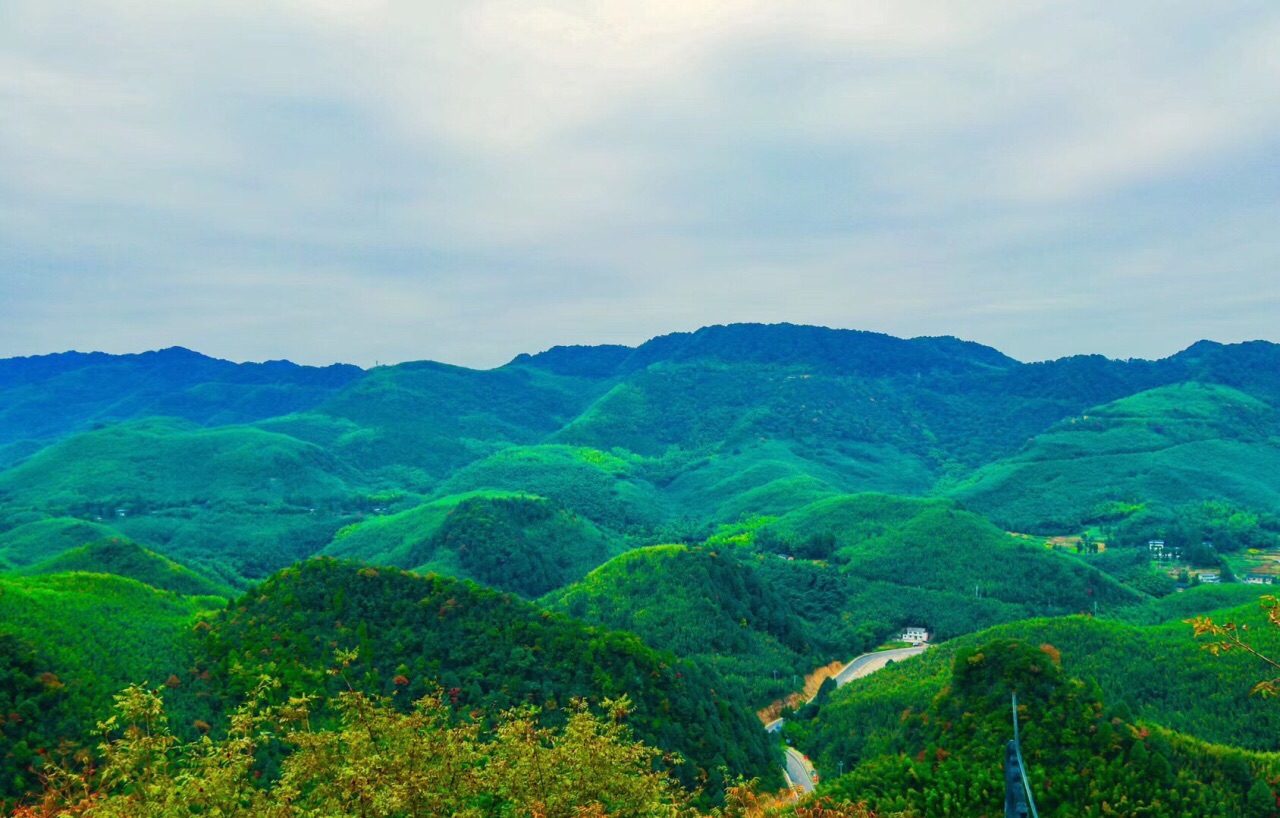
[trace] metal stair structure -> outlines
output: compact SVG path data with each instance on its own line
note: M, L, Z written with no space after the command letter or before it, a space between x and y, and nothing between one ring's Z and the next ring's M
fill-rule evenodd
M1006 787L1005 796L1005 818L1039 818L1027 775L1020 745L1016 691L1012 695L1012 712L1014 737L1006 746L1004 770Z

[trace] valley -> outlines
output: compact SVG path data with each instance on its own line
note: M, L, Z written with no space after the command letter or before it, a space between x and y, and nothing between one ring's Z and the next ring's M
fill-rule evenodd
M430 699L452 731L505 748L503 726L526 718L551 748L579 711L626 699L626 736L657 753L651 765L699 811L725 809L747 781L759 795L783 789L788 740L821 771L818 792L870 815L988 815L1004 797L996 752L1008 737L1007 692L1017 689L1041 815L1272 815L1280 783L1280 706L1249 692L1268 670L1247 653L1205 651L1184 621L1199 616L1245 624L1262 654L1280 656L1280 635L1264 609L1280 559L1280 345L1200 343L1158 362L1085 356L1028 364L959 338L913 338L782 324L717 326L659 337L639 346L559 347L482 372L428 361L370 368L228 363L179 349L125 356L71 353L0 361L0 749L8 767L0 786L5 812L34 800L62 744L94 753L117 693L134 683L161 692L175 742L230 741L233 719L269 678L271 707L306 701L315 731L344 737L348 706L372 707L392 722ZM256 747L245 767L244 799L287 781L307 742ZM814 668L853 660L839 677L774 709L785 721L766 733L757 713L795 693ZM934 647L880 651L910 627L927 629Z

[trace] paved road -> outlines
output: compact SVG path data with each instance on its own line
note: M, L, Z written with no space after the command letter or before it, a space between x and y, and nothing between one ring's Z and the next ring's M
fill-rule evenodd
M928 645L920 645L911 647L888 650L864 654L849 662L836 676L837 688L854 679L860 678L881 669L887 665L890 660L899 661L904 658L922 653L927 649Z
M884 668L890 660L897 661L924 652L929 645L918 646L881 651L862 655L849 662L835 677L837 688L854 679L861 678ZM794 748L787 746L784 772L788 780L805 794L813 792L815 788L812 767L804 759L804 755ZM775 732L781 729L784 719L778 719L764 726L767 732Z
M805 761L803 755L793 748L786 747L786 765L784 769L787 777L793 786L799 787L804 794L812 793L815 787L812 777L811 768Z

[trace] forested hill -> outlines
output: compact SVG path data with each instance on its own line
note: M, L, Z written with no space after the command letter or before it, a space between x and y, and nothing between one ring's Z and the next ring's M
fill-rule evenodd
M1026 365L982 345L951 338L900 339L881 334L781 324L718 326L656 338L640 346L558 347L485 372L428 361L381 367L301 367L285 362L231 364L178 348L127 356L73 353L0 361L0 560L23 566L102 537L122 536L236 586L324 550L367 559L383 558L376 537L355 537L369 552L337 547L335 537L372 516L447 507L476 492L538 496L620 540L592 548L601 559L633 544L700 541L719 525L755 515L781 516L813 503L859 492L953 495L1003 528L1053 534L1106 525L1136 542L1215 502L1214 520L1247 517L1270 538L1280 494L1280 347L1270 343L1198 344L1168 359L1117 361L1091 355ZM454 553L418 542L436 535L435 528L405 535L397 547L412 569L414 555ZM538 569L566 581L588 568L569 553L566 565ZM86 523L101 529L79 542L68 533ZM1185 537L1213 535L1208 522Z
M374 693L399 693L416 700L438 684L459 707L482 707L493 713L520 705L538 705L554 723L575 696L597 701L627 695L635 706L628 723L646 743L680 755L672 769L687 787L709 780L712 793L724 787L726 776L763 776L775 783L776 758L753 713L740 701L740 691L714 670L649 649L630 633L591 629L576 621L551 615L516 598L464 581L324 559L308 561L273 576L211 622L204 642L214 677L234 679L233 667L243 664L255 672L246 677L250 685L258 672L276 674L292 694L327 692L335 696L347 683ZM358 657L341 680L316 671L333 663L334 649L357 649Z
M178 348L127 356L69 353L0 362L0 753L23 771L0 785L0 801L26 793L38 779L38 753L69 737L84 745L114 691L130 681L164 685L179 733L225 735L225 715L260 673L297 693L337 694L346 685L405 704L440 684L456 713L482 721L508 707L536 704L554 727L571 697L631 697L635 736L685 759L669 769L713 800L737 775L776 777L778 753L754 712L795 693L805 674L897 640L905 626L923 627L947 644L859 686L866 698L824 694L787 720L791 737L878 809L979 816L995 804L990 739L1005 727L1005 672L1047 680L1029 718L1047 740L1029 749L1039 770L1070 769L1065 786L1036 771L1056 815L1117 814L1126 792L1150 809L1169 790L1185 815L1236 815L1244 800L1266 801L1280 776L1271 757L1276 719L1222 691L1258 673L1198 652L1183 618L1247 604L1258 627L1260 583L1280 574L1280 345L1200 343L1159 362L1083 356L1027 365L974 342L783 325L733 325L662 336L639 346L559 347L483 371L426 361L371 368L228 363ZM920 780L955 808L921 799ZM1178 656L1177 672L1152 668L1159 656ZM347 662L346 681L323 673L332 662Z
M151 416L176 416L208 425L246 422L307 409L364 374L357 366L335 365L322 368L300 366L287 361L238 364L209 357L177 346L157 351L126 355L71 352L0 360L0 446L25 439L40 440L59 437L94 425Z
M835 330L811 326L738 324L708 327L696 332L665 334L635 348L614 345L557 347L535 355L521 354L510 364L527 364L560 374L593 377L625 376L659 363L719 362L784 365L806 365L828 374L873 376L932 371L966 371L976 367L1015 367L1018 362L989 347L951 337L928 337L906 340L883 334L852 330Z

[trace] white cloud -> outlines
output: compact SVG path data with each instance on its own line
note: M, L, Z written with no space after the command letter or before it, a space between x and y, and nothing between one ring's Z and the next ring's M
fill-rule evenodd
M1087 338L1116 355L1151 354L1193 332L1227 332L1234 314L1242 332L1273 333L1261 310L1228 306L1234 291L1259 291L1280 261L1273 225L1278 205L1257 180L1274 177L1280 132L1280 11L1265 3L946 2L691 0L682 3L350 0L8 1L0 15L0 241L0 276L22 292L0 306L0 356L71 346L216 346L230 356L379 360L432 356L485 365L554 342L635 341L667 330L741 319L811 321L905 333L969 335L1031 358L1081 349L1065 327L1128 310ZM1145 298L1156 275L1169 297Z

